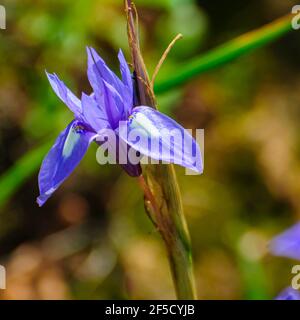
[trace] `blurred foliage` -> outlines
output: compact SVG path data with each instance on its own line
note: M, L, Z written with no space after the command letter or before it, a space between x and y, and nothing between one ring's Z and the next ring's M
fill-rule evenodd
M95 160L96 145L92 147L78 168L42 210L36 206L35 199L38 193L34 161L42 158L58 134L73 117L51 90L44 73L44 69L59 74L74 92L91 92L86 75L86 45L93 45L114 70L118 69L116 53L120 46L128 57L125 23L121 0L8 0L3 2L7 10L7 30L0 33L0 173L2 177L0 187L0 263L7 267L9 289L0 293L2 299L35 298L46 299L173 298L174 294L165 254L159 237L144 213L142 195L135 180L127 176L116 166L99 167ZM199 299L269 299L290 283L290 270L292 262L268 256L267 248L269 239L297 219L300 211L300 179L299 91L300 79L298 75L300 46L298 33L294 32L271 45L238 59L199 78L187 85L158 97L160 109L172 115L187 128L205 128L205 173L201 176L186 176L183 169L177 167L194 249L196 278ZM288 13L296 1L255 0L247 3L231 0L223 4L217 1L173 0L136 0L139 11L142 47L151 74L167 44L180 31L185 38L177 43L161 71L160 78L165 79L169 72L215 47L247 31L257 28ZM20 189L14 194L16 184ZM25 185L19 185L26 178Z

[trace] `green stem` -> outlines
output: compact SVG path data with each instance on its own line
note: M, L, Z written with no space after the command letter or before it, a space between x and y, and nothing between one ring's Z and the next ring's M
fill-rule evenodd
M171 271L178 299L196 299L192 262L189 234L184 216L180 193L174 169L172 165L160 165L146 165L143 169L143 175L145 179L140 178L140 182L144 190L145 196L145 208L151 220L158 229L161 235L167 250L170 263ZM156 108L155 98L146 68L140 51L139 44L138 34L136 26L136 13L135 8L131 0L125 0L125 7L127 15L128 36L134 70L136 75L136 83L138 104L143 105L145 101L149 107Z
M154 196L155 202L152 206L154 210L153 216L155 216L155 224L159 231L164 241L168 255L170 264L173 281L176 293L178 299L191 300L196 298L195 282L193 272L193 265L190 238L185 218L182 204L181 195L173 165L166 165L160 164L158 165L147 165L143 171L146 182L149 187L150 191Z
M269 43L279 38L283 35L292 30L291 23L292 16L288 15L277 20L261 28L244 34L210 51L199 57L195 58L182 66L177 66L175 71L166 79L156 83L154 90L156 94L163 93L185 83L203 73L225 64L251 51Z

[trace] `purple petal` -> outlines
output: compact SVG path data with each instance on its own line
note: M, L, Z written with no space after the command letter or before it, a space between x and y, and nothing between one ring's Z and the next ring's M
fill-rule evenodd
M175 121L150 107L141 106L133 109L134 110L129 121L120 123L119 132L120 137L136 150L142 154L154 159L164 161L170 163L174 163L193 170L202 174L203 168L201 154L199 146L190 134L181 126Z
M128 117L129 116L125 117L124 109L125 105L123 100L122 98L115 88L113 87L108 83L104 81L105 88L104 89L104 90L108 96L108 94L110 95L112 100L109 105L109 107L111 110L115 110L116 114L117 123L122 119L127 119ZM106 107L108 102L106 99ZM113 106L112 104L113 102Z
M105 128L110 128L110 126L106 113L102 110L104 109L100 108L93 96L89 96L83 93L82 96L82 100L81 98L83 113L83 118L87 124L88 123L96 132Z
M300 223L298 223L291 228L287 230L273 239L270 244L270 252L275 255L300 260Z
M111 71L104 61L97 53L94 48L87 48L88 58L88 73L89 79L93 88L95 92L99 89L98 85L99 78L100 78L107 82L119 92L122 92L124 89L124 85L120 79Z
M133 86L131 82L130 71L123 55L121 54L119 55L121 71L124 83L111 71L105 63L103 59L97 54L95 50L91 48L87 48L88 58L88 77L95 94L96 99L98 103L101 107L104 106L104 90L103 85L104 81L110 88L113 88L113 95L115 96L116 102L119 112L119 118L128 117L132 107L133 101Z
M72 172L81 160L85 154L93 137L94 134L85 130L84 125L80 122L74 119L68 126L59 136L51 149L43 161L39 174L39 183L40 195L37 200L38 203L41 207L53 193Z
M104 68L101 62L100 66L104 69L108 71L101 71L100 67L95 63L93 58L91 49L88 49L88 77L91 84L94 90L95 99L98 105L102 112L108 120L111 127L115 128L120 120L122 116L124 107L121 98L117 97L117 93L115 88L108 82L104 80L110 77L103 77L103 72L112 73L108 68ZM122 108L122 110L119 109Z
M75 116L79 116L81 113L82 108L81 107L81 103L79 99L67 88L63 81L60 80L56 74L51 74L46 72L46 74L51 85L54 91L57 95L69 108L75 115Z
M122 50L119 50L118 58L120 63L120 69L122 77L122 80L124 84L125 85L129 88L132 93L133 89L133 85L131 73L125 58L123 53Z
M126 117L128 117L132 110L133 106L133 81L130 70L123 54L122 50L120 50L118 56L120 63L120 69L122 77L122 80L124 84L128 89L129 90L124 90L123 95L124 106L126 114Z
M276 300L300 300L300 293L299 291L292 288L293 287L288 287L278 295L275 299Z

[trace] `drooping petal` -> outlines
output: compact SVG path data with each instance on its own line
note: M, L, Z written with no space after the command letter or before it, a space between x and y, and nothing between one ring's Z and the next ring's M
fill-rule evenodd
M300 293L299 291L292 288L293 287L288 287L278 295L275 299L276 300L300 300Z
M300 222L276 237L271 241L270 246L270 251L273 255L291 258L294 259L300 260Z
M83 118L87 124L88 123L96 132L105 128L110 128L110 125L108 120L107 115L103 110L97 103L94 97L92 96L87 95L83 93L82 96L82 100L81 98L83 113Z
M119 133L120 137L136 150L142 154L154 159L177 164L193 170L202 174L203 168L200 149L197 143L193 138L188 131L187 131L175 121L150 107L142 106L133 109L134 110L129 120L120 124L119 129Z
M39 175L39 183L40 195L37 200L38 203L41 207L53 193L72 172L84 156L93 138L94 134L86 130L84 126L81 122L74 120L68 126L59 136L51 149L43 161Z
M56 74L51 74L46 72L46 74L51 85L54 91L57 95L69 108L75 115L75 117L78 117L81 113L82 109L81 106L81 102L67 87L64 83L64 82L60 80Z

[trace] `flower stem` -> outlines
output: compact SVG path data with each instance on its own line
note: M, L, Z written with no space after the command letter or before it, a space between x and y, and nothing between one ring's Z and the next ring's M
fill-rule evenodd
M196 299L192 262L191 248L189 235L183 211L180 191L178 186L175 172L172 165L157 164L143 166L143 177L138 178L145 195L145 208L148 215L155 226L159 231L165 244L169 259L174 285L178 299ZM145 105L156 108L156 101L148 74L140 51L137 27L137 13L132 0L125 0L125 9L127 16L127 21L129 45L131 50L132 61L136 78L136 86L137 105Z
M145 183L144 190L145 196L151 203L152 212L151 216L155 218L155 224L161 235L164 241L168 255L171 271L176 293L178 299L196 299L195 282L194 280L192 256L189 234L183 210L180 192L173 165L168 165L161 164L157 165L147 165L144 169Z

